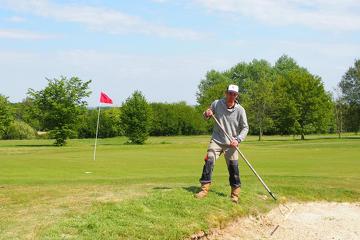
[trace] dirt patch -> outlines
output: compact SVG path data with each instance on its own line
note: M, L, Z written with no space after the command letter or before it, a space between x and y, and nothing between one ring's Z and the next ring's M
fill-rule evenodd
M204 234L197 239L209 239L213 240L218 239L226 240L243 239L250 239L248 240L258 239L297 240L310 239L342 239L351 240L360 239L360 203L340 203L318 202L313 202L309 203L292 203L286 205L293 211L289 214L281 215L280 208L275 208L266 215L252 216L241 218L233 222L223 229L214 230L208 235ZM271 234L278 224L279 226L271 236Z

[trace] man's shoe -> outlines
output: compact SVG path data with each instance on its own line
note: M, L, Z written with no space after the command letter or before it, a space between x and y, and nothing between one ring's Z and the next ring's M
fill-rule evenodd
M231 187L231 201L235 203L238 203L240 191L240 187Z
M206 197L208 194L210 187L210 183L205 183L207 184L202 184L201 187L201 191L196 194L195 193L195 197L200 199Z

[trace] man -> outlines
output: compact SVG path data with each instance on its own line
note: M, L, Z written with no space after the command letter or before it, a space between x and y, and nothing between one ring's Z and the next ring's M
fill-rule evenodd
M224 154L229 174L229 181L231 188L231 200L236 203L238 202L241 184L238 165L238 153L236 148L246 137L249 129L245 109L237 102L238 92L238 85L229 85L225 93L225 97L219 100L215 100L211 105L211 107L204 112L204 117L209 120L214 115L229 135L233 137L232 141L229 141L219 126L215 125L213 129L212 138L208 148L202 175L200 179L201 187L201 191L195 195L198 198L203 198L207 196L210 187L212 174L215 161L223 152Z

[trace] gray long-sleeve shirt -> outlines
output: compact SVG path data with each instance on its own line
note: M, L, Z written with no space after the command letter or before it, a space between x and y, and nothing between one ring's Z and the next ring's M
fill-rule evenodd
M248 126L246 114L245 110L240 104L236 103L234 107L229 109L226 104L226 100L224 99L216 100L211 104L211 108L215 116L224 128L229 135L233 137L240 142L245 140L246 137L249 130L249 126ZM220 144L230 144L230 142L225 135L219 126L215 124L212 135L212 139L216 142Z

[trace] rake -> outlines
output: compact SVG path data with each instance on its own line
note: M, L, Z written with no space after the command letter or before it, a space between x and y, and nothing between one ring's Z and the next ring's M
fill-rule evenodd
M274 194L266 184L264 181L254 168L246 158L243 153L242 153L238 147L236 147L236 149L242 158L248 166L258 179L269 194L275 201L277 200L276 196ZM220 123L217 118L213 115L212 116L212 117L220 128L221 128L223 132L230 141L234 140L233 139L226 131L222 125Z
M236 149L242 158L261 183L266 190L272 198L276 201L277 201L277 199L275 195L266 184L264 181L254 168L246 158L243 153L242 153L238 147L236 147ZM284 217L283 221L287 221L286 220L292 212L293 212L294 208L290 208L284 204L281 203L278 205L280 212ZM234 139L229 135L221 124L218 120L213 114L212 117L215 121L216 123L221 129L227 138L231 141ZM272 236L280 226L280 224L277 224L275 228L270 234L270 236ZM284 210L285 207L285 212ZM287 211L287 215L286 213Z

